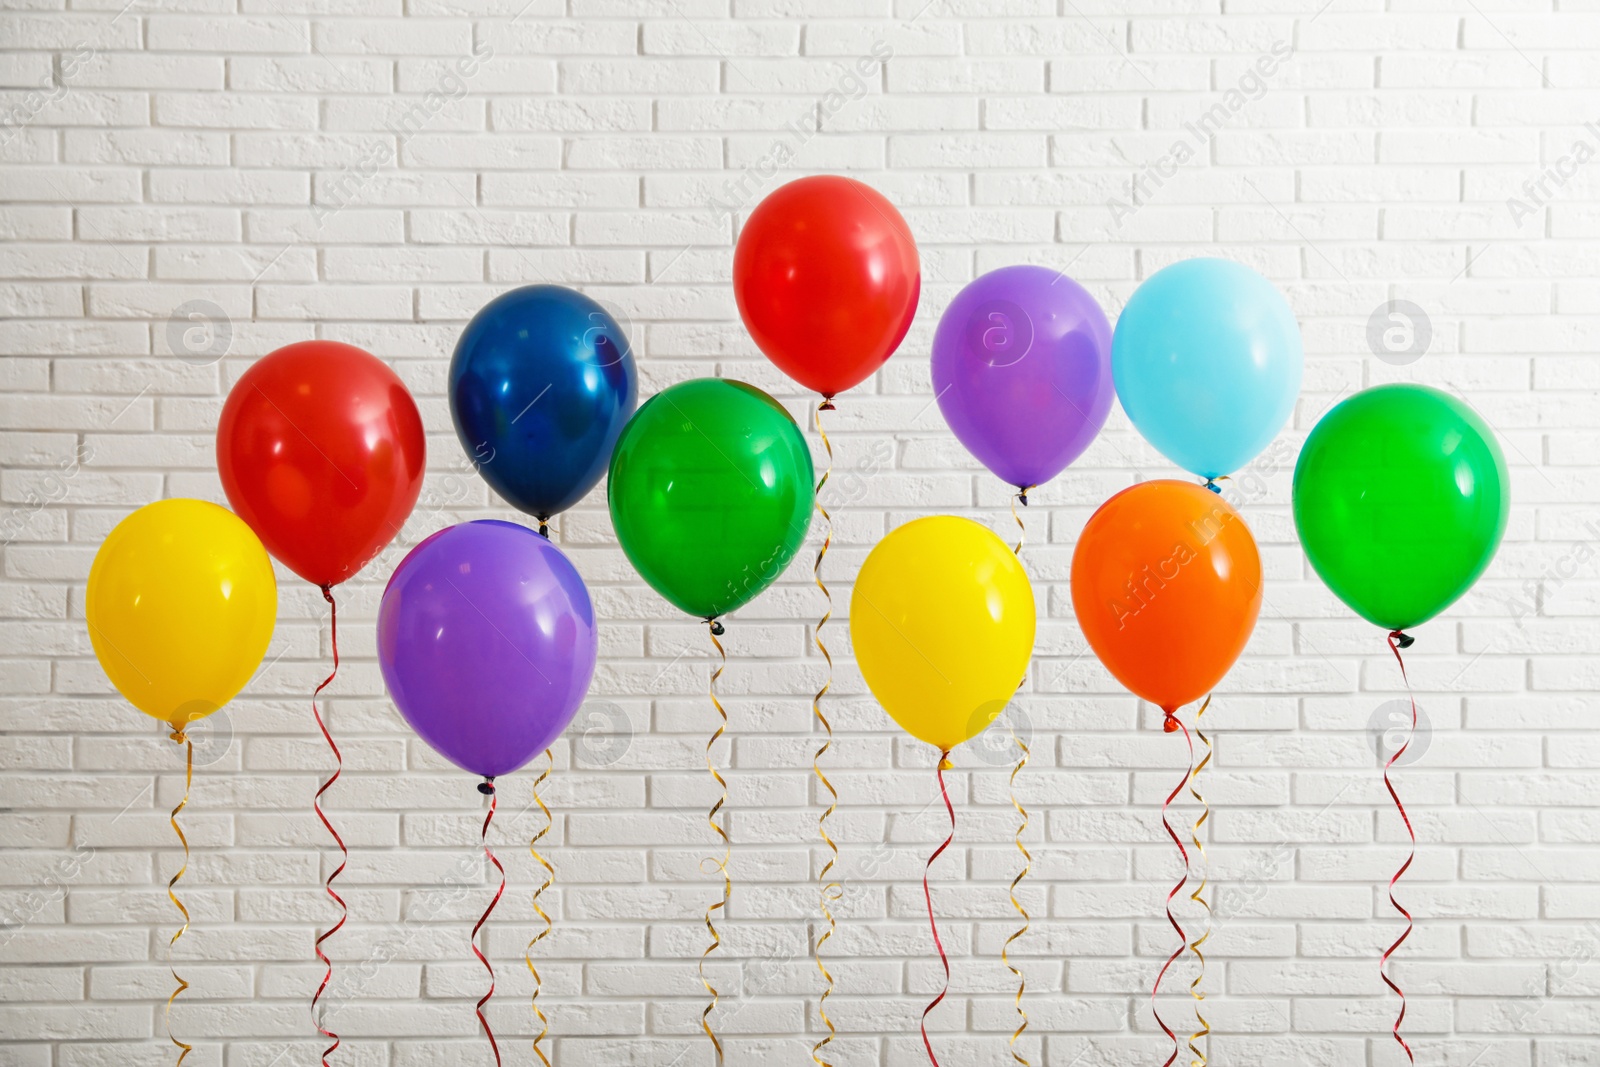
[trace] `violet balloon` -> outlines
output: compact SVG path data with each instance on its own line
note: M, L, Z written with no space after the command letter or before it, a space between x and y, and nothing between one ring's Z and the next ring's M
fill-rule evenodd
M587 589L573 565L557 547L526 526L497 520L480 520L449 527L418 544L397 567L383 595L378 622L379 661L388 691L407 722L440 754L469 772L489 778L513 772L551 745L569 723L588 690L597 660L597 639L593 609Z
M1114 393L1110 364L1111 330L1102 309L1085 289L1059 271L1032 265L1017 265L988 272L966 286L942 315L933 341L931 367L938 405L953 433L972 454L1001 479L1023 490L1048 482L1081 455L1105 423Z

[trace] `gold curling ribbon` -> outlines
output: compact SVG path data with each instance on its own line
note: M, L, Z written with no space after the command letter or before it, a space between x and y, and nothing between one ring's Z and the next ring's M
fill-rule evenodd
M720 947L721 940L712 920L713 912L725 908L731 895L731 881L727 870L731 855L731 841L725 830L716 820L717 813L726 805L728 793L726 780L717 770L712 758L712 748L726 731L727 715L715 692L715 685L726 666L726 651L716 637L723 629L714 619L708 619L708 634L722 661L711 673L708 688L708 695L721 720L706 746L706 761L708 770L721 789L721 795L708 812L708 823L724 843L724 853L720 861L716 861L713 869L723 875L724 885L721 899L707 908L704 921L712 940L699 960L699 975L711 999L702 1013L702 1028L713 1044L717 1065L723 1064L723 1048L709 1022L709 1017L719 1002L719 992L704 975L704 960Z
M1023 843L1022 836L1029 823L1028 813L1017 798L1015 784L1017 776L1029 761L1030 750L1023 739L1017 736L1013 727L1010 735L1023 754L1010 775L1011 800L1021 819L1015 834L1015 843L1024 860L1023 868L1012 881L1010 888L1010 901L1022 918L1022 925L1007 938L1002 950L1002 960L1017 978L1018 984L1015 1002L1016 1011L1022 1022L1010 1038L1009 1050L1014 1061L1027 1067L1030 1063L1015 1050L1017 1040L1028 1027L1028 1019L1021 1003L1025 990L1025 979L1021 971L1010 962L1008 952L1012 943L1024 935L1030 929L1030 916L1016 894L1017 887L1031 870L1031 855Z
M1016 779L1030 759L1030 747L1015 733L1015 728L1008 723L1011 738L1020 751L1020 757L1009 777L1010 799L1021 820L1015 832L1015 843L1024 860L1023 868L1010 884L1010 901L1022 919L1022 925L1007 938L1002 950L1002 960L1019 981L1014 1006L1022 1022L1011 1037L1008 1047L1013 1060L1025 1067L1030 1067L1029 1062L1016 1051L1015 1043L1029 1026L1026 1011L1021 1007L1026 985L1024 975L1009 961L1009 947L1030 929L1030 916L1015 893L1019 885L1031 870L1031 855L1022 842L1022 836L1029 823L1029 814L1018 798L1016 790ZM1012 516L1019 528L1019 540L1013 549L1019 558L1026 541L1026 528L1017 509L1018 502L1027 507L1026 495L1031 487L1021 487L1013 497L1011 506Z
M550 1062L541 1045L549 1030L547 1018L537 1003L542 987L542 979L533 962L533 953L536 946L550 935L553 924L551 918L539 904L540 897L555 881L554 867L537 849L538 843L552 830L553 820L551 812L540 796L540 788L553 771L553 753L548 748L545 752L546 765L533 783L533 801L544 815L544 824L530 840L530 854L546 871L544 880L532 895L533 910L544 923L544 928L529 941L525 950L525 960L535 982L531 1000L533 1009L541 1028L533 1043L534 1050L544 1067L550 1067Z
M169 1040L181 1051L176 1061L176 1067L181 1067L193 1046L178 1040L172 1031L170 1018L172 1004L180 994L189 988L189 984L177 974L172 958L176 943L190 926L190 913L175 892L176 884L186 872L190 857L189 844L176 818L187 805L192 785L193 759L193 744L181 727L174 724L171 740L184 745L186 754L185 787L183 797L170 814L170 823L182 845L184 854L183 863L168 883L168 897L184 918L182 925L169 940L168 957L169 968L176 985L167 1002L165 1012L165 1022Z
M1014 547L1014 551L1020 558L1026 539L1026 527L1016 507L1019 502L1025 507L1027 506L1027 494L1034 486L1021 487L1018 492L1012 495L1011 510L1012 517L1019 529L1019 540Z
M1205 744L1205 754L1195 767L1190 780L1190 793L1202 807L1202 812L1193 824L1191 837L1200 859L1200 883L1190 897L1205 910L1205 927L1203 933L1188 946L1199 961L1199 972L1190 985L1191 994L1196 1001L1196 1013L1199 1029L1190 1036L1187 1045L1193 1057L1191 1067L1206 1067L1207 1058L1195 1042L1210 1035L1209 1024L1200 1010L1206 997L1202 987L1206 971L1206 960L1200 949L1212 934L1212 909L1202 894L1208 883L1208 859L1201 840L1201 831L1210 814L1209 805L1196 787L1201 773L1213 758L1213 746L1199 726L1212 698L1209 694L1196 714L1195 734Z
M836 933L836 922L831 905L843 897L842 884L829 876L836 866L839 850L826 829L826 822L836 809L838 793L821 769L820 760L830 749L833 741L832 725L822 711L821 700L831 687L834 669L830 653L822 639L822 632L832 615L831 593L821 579L821 564L831 544L833 527L830 513L823 507L821 494L831 474L834 459L831 444L822 426L822 411L834 409L830 399L825 398L818 403L815 413L815 426L827 453L827 465L817 484L814 497L816 509L824 520L824 539L815 558L813 570L815 583L826 599L826 609L816 627L814 642L827 663L828 677L813 699L813 712L825 732L826 738L813 756L813 773L830 797L828 805L818 818L819 835L830 851L829 859L818 873L820 910L829 927L813 943L813 960L827 984L818 1001L819 1017L829 1032L812 1047L812 1059L820 1067L832 1067L821 1051L836 1036L836 1029L826 1011L826 1001L834 992L835 981L822 960L822 947Z

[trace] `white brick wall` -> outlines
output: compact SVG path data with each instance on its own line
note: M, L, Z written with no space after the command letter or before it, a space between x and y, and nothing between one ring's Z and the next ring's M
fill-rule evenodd
M1352 389L1407 378L1461 390L1503 435L1516 498L1506 544L1479 588L1420 633L1409 659L1432 731L1427 753L1400 776L1424 845L1401 893L1421 922L1394 969L1413 998L1406 1026L1424 1064L1505 1067L1598 1064L1600 761L1590 694L1599 680L1600 161L1600 17L1589 4L1015 0L650 0L348 0L7 0L1 5L0 506L7 541L0 587L0 844L0 1034L6 1067L171 1063L160 1022L175 846L164 819L182 786L176 749L108 689L83 632L83 584L96 545L121 515L164 494L221 499L211 437L226 386L260 353L311 335L361 344L391 361L417 393L430 433L430 482L404 538L342 593L344 667L329 706L348 766L328 805L353 847L330 1019L349 1067L489 1062L470 1007L485 985L466 934L489 892L475 848L481 797L406 730L385 698L372 649L377 595L404 549L446 522L508 513L464 467L441 391L447 358L463 320L499 290L540 279L578 286L626 314L648 391L692 375L737 375L779 394L804 419L807 400L757 354L738 326L728 272L736 219L727 213L801 172L848 171L900 204L924 253L925 299L903 351L832 414L838 537L825 569L841 609L865 552L894 523L939 510L1008 526L1004 489L962 453L931 403L926 353L939 310L977 272L1020 261L1064 267L1115 311L1151 270L1186 255L1223 254L1252 264L1283 286L1303 323L1309 359L1297 418L1240 490L1271 579L1257 635L1207 717L1217 742L1208 851L1218 914L1207 983L1215 1065L1397 1065L1375 956L1400 928L1379 888L1405 852L1364 727L1401 687L1380 635L1340 606L1307 570L1287 510L1292 457L1321 410ZM605 627L591 711L558 747L545 1004L563 1067L709 1067L695 966L717 880L705 872L709 645L626 568L598 493L555 526L594 592ZM1132 480L1175 473L1117 414L1082 462L1033 495L1027 560L1045 615L1025 700L1036 758L1022 779L1036 866L1023 894L1037 921L1017 950L1029 978L1027 1055L1035 1064L1151 1064L1167 1054L1144 997L1172 938L1159 909L1178 867L1156 809L1181 770L1181 747L1085 653L1065 587L1074 538L1096 504ZM318 885L335 860L309 803L329 760L306 703L330 651L321 597L283 572L281 621L263 672L218 724L184 821L196 849L183 894L196 918L177 955L192 986L173 1013L196 1067L311 1065L312 936L333 914ZM730 814L736 887L715 961L729 1064L804 1065L819 1029L809 943L818 859L809 695L824 673L806 638L822 604L800 565L729 624ZM844 904L830 952L839 1065L921 1063L914 1021L938 979L915 878L942 829L928 751L895 732L851 664L842 610L831 627ZM1016 865L1003 765L965 753L952 780L961 829L934 876L955 980L933 1024L947 1063L1002 1064L1014 1016L999 950L1014 921L1004 888ZM533 1063L522 946L533 931L528 772L507 781L495 840L513 881L488 938L501 983L492 1013L510 1063ZM1431 321L1431 347L1405 368L1374 357L1367 319L1387 299L1411 300ZM1167 1017L1192 1029L1188 957L1169 976ZM227 357L179 356L198 307ZM859 84L843 71L876 48L892 57ZM1185 138L1196 155L1156 181L1156 163Z

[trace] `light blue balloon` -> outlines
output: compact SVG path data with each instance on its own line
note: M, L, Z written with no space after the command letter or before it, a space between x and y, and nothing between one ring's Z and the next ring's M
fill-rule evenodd
M1121 405L1142 435L1174 463L1208 480L1242 469L1271 442L1289 418L1300 390L1304 358L1299 326L1285 298L1268 280L1244 265L1223 259L1199 258L1177 262L1155 273L1135 290L1115 326L1111 359L1114 385Z

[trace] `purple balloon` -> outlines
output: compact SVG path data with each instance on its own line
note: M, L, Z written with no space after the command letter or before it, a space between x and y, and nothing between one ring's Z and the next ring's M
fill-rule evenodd
M1083 452L1106 421L1114 391L1110 363L1111 331L1103 311L1087 291L1059 271L1020 264L985 273L962 290L941 317L933 342L931 364L933 384L941 411L954 434L975 457L1006 482L1023 490L1050 481Z
M551 745L571 720L587 692L596 665L597 641L593 608L582 579L561 550L529 528L502 520L479 520L446 528L416 545L394 572L382 598L378 623L378 655L387 690L407 721L436 751L467 771L490 778L513 772Z

